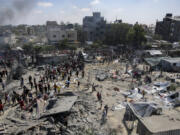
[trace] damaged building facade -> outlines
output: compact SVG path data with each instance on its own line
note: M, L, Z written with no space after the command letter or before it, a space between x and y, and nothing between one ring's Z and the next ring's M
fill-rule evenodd
M137 120L138 122L137 127L137 131L138 135L179 135L180 133L180 122L178 118L179 117L179 113L173 110L170 110L162 111L162 108L157 105L153 103L145 103L142 102L138 103L129 103L126 108L126 111L124 117L124 122L129 121L133 121Z
M49 42L49 43L54 44L58 43L63 40L69 40L67 41L73 42L77 41L77 31L73 29L69 29L62 25L57 24L57 22L55 21L51 21L53 22L48 21L46 25L47 29L47 38Z
M95 12L94 11L93 16L87 16L83 18L83 30L85 33L86 41L93 41L100 40L104 39L105 30L106 26L106 22L104 18L105 17L101 17L101 13L99 12Z
M165 40L173 42L180 41L180 16L174 16L173 18L173 15L169 13L170 14L166 14L165 19L164 17L163 21L158 21L156 24L155 34L161 35L164 41Z

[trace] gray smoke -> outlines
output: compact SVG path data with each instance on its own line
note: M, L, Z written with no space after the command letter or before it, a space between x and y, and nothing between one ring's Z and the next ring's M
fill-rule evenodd
M0 25L13 24L20 19L22 19L22 18L27 16L32 10L35 7L37 0L0 0Z

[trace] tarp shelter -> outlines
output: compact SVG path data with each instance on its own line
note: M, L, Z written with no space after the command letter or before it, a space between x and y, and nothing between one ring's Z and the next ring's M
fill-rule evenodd
M173 71L180 72L180 57L175 57L177 58L165 58L161 60L161 64L163 69L166 71Z
M153 57L151 58L146 58L144 59L147 64L151 66L152 69L158 69L160 67L160 63L162 59L167 58L169 57Z
M146 50L145 52L152 56L161 56L162 54L163 53L159 50Z

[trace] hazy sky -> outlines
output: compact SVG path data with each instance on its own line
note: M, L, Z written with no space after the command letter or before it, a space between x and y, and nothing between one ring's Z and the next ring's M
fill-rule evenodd
M36 0L36 2L33 9L28 11L27 10L27 15L20 18L16 22L16 23L21 24L25 23L30 24L44 24L48 20L54 20L58 22L59 23L62 21L67 22L78 23L82 24L82 20L84 16L87 16L92 15L93 10L94 11L100 11L101 13L105 18L108 22L113 21L117 18L123 20L123 22L134 23L137 21L141 23L150 24L155 23L157 19L160 20L164 17L167 12L169 13L173 13L175 15L180 15L180 0ZM0 2L6 2L11 1L13 0L0 0Z

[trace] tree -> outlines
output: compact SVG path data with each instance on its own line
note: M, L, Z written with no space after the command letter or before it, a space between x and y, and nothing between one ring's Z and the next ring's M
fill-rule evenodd
M96 49L100 48L101 46L101 44L100 44L96 42L96 44L95 42L92 46L91 44L91 48Z
M177 86L175 84L171 84L168 90L171 91L176 91Z
M127 39L129 43L135 47L141 47L142 44L148 41L147 40L145 37L145 32L142 26L137 23L129 30L129 31L127 35Z
M77 49L77 45L73 44L68 44L67 49L72 50L76 50Z
M74 28L77 32L77 40L82 43L84 43L86 38L86 34L83 30L82 26L77 23L75 23L74 26Z
M157 34L156 33L153 37L154 40L162 40L162 36Z
M24 44L22 48L23 48L26 54L32 54L33 52L33 44L31 43L27 43L25 44Z
M82 43L84 43L86 38L86 33L81 29L77 29L77 40Z
M42 47L42 51L45 52L51 52L55 50L56 49L54 45L45 45Z
M39 54L41 53L42 49L42 47L40 46L34 46L33 49L36 60L36 64L40 63L39 62Z
M57 49L62 50L66 49L67 47L68 41L69 40L65 39L61 41L57 44L56 48L57 46Z
M108 26L107 26L105 34L105 38L104 43L107 44L111 45L114 44L112 45L121 44L126 44L127 42L127 38L126 38L129 31L131 27L131 25L124 23L120 23L116 24L111 24Z

